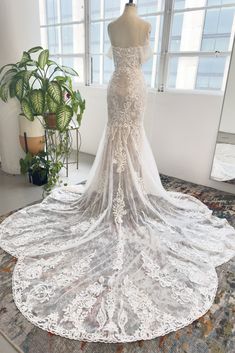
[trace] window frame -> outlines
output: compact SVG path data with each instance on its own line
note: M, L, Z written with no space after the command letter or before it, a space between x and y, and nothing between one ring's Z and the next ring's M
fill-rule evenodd
M166 24L166 39L167 45L162 51L164 66L162 69L162 77L160 86L155 88L161 92L166 91L175 92L188 92L206 94L210 94L223 95L224 93L225 87L231 55L233 45L231 45L231 50L227 51L188 51L170 51L170 38L174 14L181 13L197 11L205 11L213 9L230 8L235 6L235 1L232 2L234 3L215 5L193 7L178 9L173 9L174 0L165 0L165 13L164 17L169 17L169 21L170 25ZM216 56L223 57L223 56L228 57L228 61L225 63L225 67L223 75L223 81L222 86L220 90L198 89L197 88L191 89L187 89L171 88L167 87L167 79L170 57L198 57L199 59L202 57L213 57L213 53L215 57ZM232 44L235 39L235 33L233 30L232 37ZM204 15L203 24L203 30L205 23L205 17Z
M85 5L87 1L84 0L84 16L83 20L79 21L66 21L62 22L61 15L61 0L55 0L56 4L57 12L57 17L58 21L53 23L40 24L40 33L42 28L43 29L54 28L58 27L58 53L54 53L50 56L57 58L59 64L61 65L62 63L62 59L67 57L72 58L70 57L77 58L83 58L83 78L84 78L83 82L79 82L76 84L84 85L86 82L86 73L85 69L86 59L86 33L85 29L86 21L85 16L86 14L85 9ZM62 27L70 25L78 25L80 24L84 24L84 53L62 53ZM43 17L47 19L47 9L45 5L46 4L45 0L39 0L40 15L42 13L43 13ZM48 31L46 34L46 40L48 44ZM42 34L41 36L41 43L42 41Z
M159 69L157 74L157 64L153 62L152 73L152 82L154 82L154 87L148 87L148 91L156 92L195 93L222 95L224 92L232 50L226 51L217 52L209 51L170 51L170 42L172 26L174 14L195 11L228 8L235 7L235 0L231 3L225 4L193 7L178 9L174 9L174 0L165 0L164 7L161 11L157 11L145 14L138 15L145 18L153 16L162 16L162 28L161 47L160 52L157 52L154 47L153 55L159 56ZM190 57L194 56L199 58L204 57L213 57L213 55L228 57L228 62L226 62L224 72L223 83L220 90L198 89L184 89L167 87L168 72L170 59L173 57ZM60 0L55 0L57 3L57 14L59 21L58 23L48 24L40 24L40 28L44 28L84 23L84 54L62 54L61 52L62 32L60 28L59 33L59 50L60 54L53 54L54 57L58 57L61 63L62 57L83 57L83 73L84 81L76 84L95 87L107 87L107 83L103 83L103 70L105 53L100 51L99 55L103 58L100 62L100 83L92 83L92 55L90 47L91 22L102 23L102 30L101 41L102 49L104 46L104 28L105 22L114 20L115 18L102 16L102 18L93 20L91 18L91 0L84 0L84 17L83 21L61 22L60 6ZM104 14L104 0L100 0L101 5ZM232 43L234 40L234 28L232 31ZM46 9L44 6L44 16L46 16ZM205 24L205 17L204 18L203 28ZM125 1L119 0L123 3ZM138 0L137 1L137 8L138 6Z

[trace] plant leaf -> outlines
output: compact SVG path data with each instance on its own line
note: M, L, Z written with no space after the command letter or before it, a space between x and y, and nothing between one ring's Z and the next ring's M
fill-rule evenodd
M58 105L48 94L47 97L47 105L50 113L55 113L57 111Z
M15 64L7 64L3 66L2 66L0 70L0 73L7 67L9 66L17 68L16 67L18 66Z
M48 93L51 98L56 102L54 103L61 104L62 100L62 91L60 86L58 82L54 81L51 81L48 85Z
M67 78L68 77L60 76L56 76L52 79L58 81L59 83L62 82L62 83L66 82Z
M11 81L11 82L9 86L9 93L11 98L15 97L16 96L15 85L15 80Z
M44 49L40 46L35 46L37 47L34 47L28 50L28 53L34 53L38 51Z
M9 70L5 72L0 81L0 83L4 83L2 82L7 81L10 79L17 73L17 69L16 68L13 68L9 69Z
M40 54L38 58L38 63L40 68L43 69L44 69L44 68L48 61L49 55L49 51L50 50L46 49L44 50L40 53Z
M27 66L34 66L38 67L38 65L37 61L33 60L29 60L27 63Z
M28 83L29 80L31 76L35 71L36 70L23 70L19 72L15 75L15 77L16 79L21 78L23 78L24 82L27 83Z
M0 86L0 98L5 102L7 102L8 96L8 87L9 87L7 83L4 83L4 84Z
M30 98L33 111L36 115L41 115L44 113L44 109L45 101L43 91L40 89L33 89L30 93Z
M86 103L85 99L81 101L79 105L80 107L80 113L77 114L77 119L79 127L81 124L81 122L85 108Z
M16 81L15 86L15 93L17 98L21 101L23 97L24 89L24 82L23 78L20 78Z
M64 131L70 122L73 115L73 111L71 107L67 105L60 105L57 110L56 113L56 118L57 127L60 131Z
M48 66L54 65L62 71L63 71L61 67L57 62L52 60L48 60Z
M64 72L70 75L75 76L79 76L79 75L73 68L65 66L61 65L63 66L61 66Z
M20 61L19 66L24 66L27 62L27 61L31 60L30 54L28 52L24 51L22 57Z
M34 116L31 108L29 103L26 98L23 98L21 104L22 112L23 112L25 117L31 121L35 120L34 119Z
M35 71L33 70L26 70L23 77L24 78L24 82L27 84L29 84L29 81L31 77Z

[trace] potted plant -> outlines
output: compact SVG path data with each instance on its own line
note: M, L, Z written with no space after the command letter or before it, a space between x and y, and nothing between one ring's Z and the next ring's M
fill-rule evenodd
M58 130L59 134L59 144L56 148L48 146L46 153L47 153L48 172L47 189L48 191L58 182L59 178L58 174L63 165L66 156L70 153L68 146L70 146L68 129L71 121L75 116L78 126L80 126L85 106L85 101L81 96L79 90L74 90L73 87L71 76L78 76L78 74L74 69L58 64L49 58L49 50L38 46L24 52L20 61L14 64L10 64L3 66L0 70L0 97L5 103L9 98L17 98L21 106L21 112L20 116L26 121L30 122L28 128L24 127L21 131L29 129L30 123L38 119L44 128ZM20 139L22 146L26 152L37 155L44 150L44 136L40 135L39 138L41 144L38 150L33 150L27 135L28 152L25 147L22 133Z
M22 96L22 87L24 87L26 93L26 73L27 69L25 65L25 57L24 53L20 61L14 64L4 65L0 70L0 97L5 103L10 98L19 101L21 104ZM25 132L27 136L27 143L28 149L32 154L36 154L39 152L44 150L44 129L42 125L38 119L34 119L29 121L24 115L20 115L19 122L19 136L21 147L26 151L24 135ZM41 47L36 47L29 50L29 55L41 49ZM29 76L31 70L28 70L28 78ZM20 112L20 105L19 110Z
M49 58L49 50L38 46L23 52L21 60L14 64L10 64L3 66L0 70L1 79L0 80L0 97L5 103L9 97L16 97L20 102L22 111L21 115L25 116L28 120L33 121L35 117L40 116L44 117L47 125L51 128L56 128L60 131L64 131L68 126L73 116L76 116L77 123L80 126L85 106L85 101L81 96L79 90L74 90L73 88L71 76L78 76L78 74L74 69L58 64ZM37 53L37 58L32 57Z
M29 174L30 182L32 178L32 180L33 184L41 186L42 185L47 184L48 180L49 162L48 164L47 156L45 152L40 152L40 153L36 155L32 155L32 154L28 152L25 157L20 159L20 169L22 174Z
M24 175L28 173L30 180L34 185L43 186L44 191L48 194L51 190L59 181L59 173L64 164L60 161L56 160L49 160L46 152L40 152L36 155L32 155L32 154L28 152L25 157L20 159L20 169L22 174Z

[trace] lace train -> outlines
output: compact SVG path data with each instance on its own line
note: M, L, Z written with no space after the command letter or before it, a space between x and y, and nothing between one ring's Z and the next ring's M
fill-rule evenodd
M115 70L109 83L107 92L108 118L94 162L84 189L79 186L57 188L39 204L27 207L8 217L0 226L0 246L18 259L13 275L13 294L16 305L28 320L45 330L72 339L107 342L128 342L161 336L185 326L204 314L213 303L218 283L215 267L227 261L235 255L235 230L226 220L215 217L205 204L194 197L186 194L166 191L162 186L155 161L143 127L143 119L146 102L146 84L140 67L151 51L146 47L112 48Z

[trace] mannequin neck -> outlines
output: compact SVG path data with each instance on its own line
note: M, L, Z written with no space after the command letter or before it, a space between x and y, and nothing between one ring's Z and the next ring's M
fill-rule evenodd
M124 7L123 15L129 15L133 16L131 15L136 16L137 14L137 6L133 3L129 4L128 2L126 5L125 3L125 9Z

